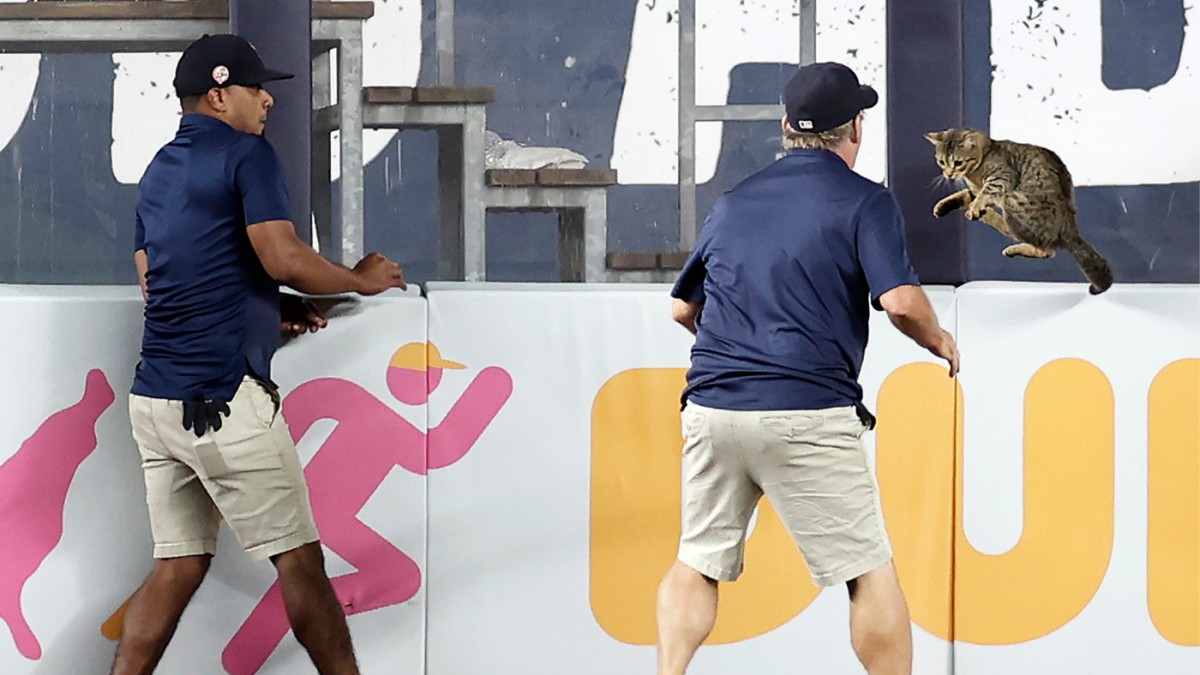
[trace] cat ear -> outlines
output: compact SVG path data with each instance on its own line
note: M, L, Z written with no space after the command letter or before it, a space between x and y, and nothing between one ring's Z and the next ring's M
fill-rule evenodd
M945 132L930 132L923 135L930 143L936 145L944 139Z

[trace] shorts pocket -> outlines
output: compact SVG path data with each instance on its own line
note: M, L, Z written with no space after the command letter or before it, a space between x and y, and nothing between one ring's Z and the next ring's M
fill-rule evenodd
M689 404L681 413L681 433L685 439L692 438L702 433L706 419L704 414Z
M801 413L764 414L759 420L760 426L769 434L781 440L791 443L796 443L810 441L812 432L823 425L824 420L821 416Z
M280 409L280 397L277 391L271 389L266 385L256 380L247 383L246 387L251 405L255 413L256 418L260 426L265 429L269 429L274 424Z

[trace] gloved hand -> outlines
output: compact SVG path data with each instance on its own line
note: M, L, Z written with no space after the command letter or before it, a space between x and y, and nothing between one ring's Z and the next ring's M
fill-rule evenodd
M198 439L202 437L210 427L215 432L221 428L222 424L221 415L229 416L230 412L228 401L221 401L194 399L183 401L183 415L182 419L183 427L187 430L193 430Z

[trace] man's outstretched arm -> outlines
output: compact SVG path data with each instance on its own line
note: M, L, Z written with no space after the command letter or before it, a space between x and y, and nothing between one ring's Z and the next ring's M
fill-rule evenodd
M883 293L879 298L879 303L891 321L899 330L935 355L946 360L949 366L949 374L952 378L958 373L960 360L959 352L953 337L939 325L936 315L924 292L919 286L909 285L901 285Z
M348 292L355 292L365 295L374 295L393 287L406 289L401 268L394 262L377 253L368 254L353 269L328 261L296 236L293 224L286 220L271 220L249 225L247 230L251 243L267 273L281 283L301 292L316 295L325 295Z

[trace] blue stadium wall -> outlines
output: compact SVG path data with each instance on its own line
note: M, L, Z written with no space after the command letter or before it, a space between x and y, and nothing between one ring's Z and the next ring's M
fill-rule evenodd
M1094 0L1085 8L1060 0L892 0L884 7L862 0L862 14L842 13L833 27L819 2L818 58L857 61L854 31L863 24L862 49L884 52L883 70L866 70L863 80L879 83L886 71L885 109L867 119L886 126L886 154L874 166L896 192L907 217L913 260L927 284L985 279L1083 281L1069 256L1044 261L1010 260L999 255L1001 235L957 216L934 222L930 205L949 188L938 186L930 148L920 133L962 124L1059 149L1053 136L1023 137L1012 121L1023 103L996 95L1016 79L1001 66L1034 35L1063 44L1063 59L1080 60L1069 39L1088 23L1077 15L1084 10L1100 13L1100 51L1076 73L1064 66L1069 81L1098 69L1107 92L1146 92L1128 116L1106 126L1102 118L1074 128L1101 129L1081 142L1077 156L1101 158L1068 164L1083 181L1077 189L1080 229L1113 264L1117 282L1200 282L1199 147L1193 142L1200 112L1195 89L1181 98L1159 95L1194 79L1200 64L1188 61L1185 35L1194 41L1195 12L1179 0ZM609 250L673 250L678 236L676 186L639 179L615 160L620 112L632 78L649 81L638 69L663 67L643 47L676 19L673 3L662 0L587 1L579 0L457 0L457 82L495 86L498 99L488 107L488 128L524 144L568 147L586 155L594 166L619 166L623 182L609 191ZM124 66L110 55L42 56L27 110L0 154L0 283L133 283L130 255L135 185L114 174L114 86ZM433 132L407 132L392 137L367 166L366 245L397 259L417 282L434 278L436 263L436 140ZM515 214L489 217L489 279L543 281L557 278L555 228L551 215ZM773 160L779 149L777 122L724 124L718 133L719 150L699 189L700 214L724 191ZM735 62L727 69L726 103L773 103L794 66L784 58ZM732 24L776 13L786 25L796 6L786 0L700 0L698 49L719 53L728 46L703 33L714 19ZM425 0L417 31L422 46L410 82L434 82L433 1ZM1026 68L1031 115L1059 96L1041 68ZM1141 156L1179 166L1169 172L1126 159ZM651 103L667 123L676 118L675 106ZM1154 114L1156 101L1178 101L1184 105ZM152 82L161 100L169 99L169 82ZM1051 67L1056 57L1052 49L1039 56ZM1085 114L1067 101L1062 114ZM991 128L997 119L1009 120L1002 130ZM674 52L668 40L656 49ZM147 105L145 115L162 117ZM739 30L755 32L753 21Z

